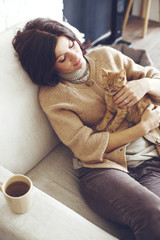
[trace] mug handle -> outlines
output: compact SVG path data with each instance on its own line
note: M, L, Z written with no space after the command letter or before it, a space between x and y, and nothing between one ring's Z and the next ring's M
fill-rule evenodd
M3 180L2 182L0 179L0 191L2 191Z

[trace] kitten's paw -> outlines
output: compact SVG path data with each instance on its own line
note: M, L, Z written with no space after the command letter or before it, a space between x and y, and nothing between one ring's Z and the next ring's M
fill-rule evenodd
M114 132L115 132L116 129L111 126L109 126L106 130L111 133Z
M97 131L101 131L105 130L106 126L107 125L105 125L101 123L97 125L96 128Z

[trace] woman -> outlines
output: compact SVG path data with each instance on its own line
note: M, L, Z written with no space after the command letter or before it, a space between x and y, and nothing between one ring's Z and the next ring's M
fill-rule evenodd
M128 80L132 80L121 90L113 97L116 105L129 107L133 105L147 93L155 100L160 101L160 75L159 71L151 67L143 67L134 63L131 59L125 56L121 53L109 47L104 47L94 50L87 54L84 48L72 31L59 23L48 19L36 19L26 24L22 31L18 31L13 40L13 45L19 57L20 62L35 84L41 86L39 94L40 103L49 120L55 131L64 144L68 146L74 153L73 165L79 176L81 193L90 206L107 219L129 226L132 230L136 239L160 239L160 164L159 159L160 149L159 145L160 134L153 129L159 126L160 118L160 108L151 104L144 112L139 123L132 127L128 128L128 123L124 120L117 132L111 133L105 131L101 132L96 132L95 127L103 117L106 109L104 98L104 92L98 84L97 78L101 78L101 68L105 68L113 71L126 70Z

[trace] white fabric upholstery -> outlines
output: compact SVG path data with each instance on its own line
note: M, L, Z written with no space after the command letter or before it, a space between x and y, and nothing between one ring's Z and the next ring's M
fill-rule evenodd
M39 105L38 98L38 87L32 83L27 74L22 69L19 62L16 57L11 43L17 28L15 28L1 35L0 40L0 123L1 127L0 136L0 163L7 168L15 173L24 173L30 170L34 166L54 148L58 142L58 139L55 135Z
M18 29L22 29L26 22L22 22L22 23L14 27L10 30L0 35L0 107L0 123L1 127L0 136L0 164L1 164L10 170L15 173L25 173L37 164L41 160L56 146L59 141L52 129L48 121L39 104L38 97L38 87L32 83L30 79L21 66L15 54L15 52L12 46L12 40ZM73 30L77 34L80 41L84 41L84 34L79 32L76 28L65 22L65 25Z
M0 208L1 216L0 233L0 239L7 240L54 240L69 240L73 239L80 240L88 240L90 239L95 240L99 239L104 240L115 240L117 239L94 225L67 207L43 192L34 187L33 194L33 206L30 211L24 214L14 214L9 208L2 194L0 194ZM11 174L9 171L2 167L0 167L0 176L4 179L8 178Z

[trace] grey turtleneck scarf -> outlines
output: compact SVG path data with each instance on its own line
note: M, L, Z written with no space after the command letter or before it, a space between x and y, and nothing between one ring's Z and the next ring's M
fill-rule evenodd
M90 72L89 69L89 65L87 61L85 59L85 63L83 64L82 68L73 72L69 73L58 73L59 76L63 79L70 82L77 84L83 83L87 81L89 77Z

